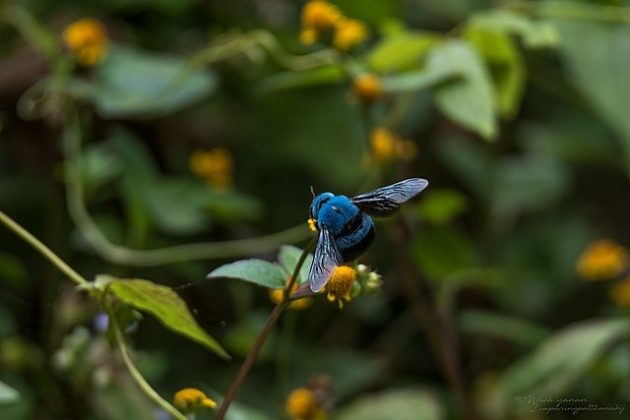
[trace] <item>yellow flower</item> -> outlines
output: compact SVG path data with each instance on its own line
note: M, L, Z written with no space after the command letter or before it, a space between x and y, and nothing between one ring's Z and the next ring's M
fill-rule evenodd
M86 67L90 67L96 65L102 60L106 53L108 48L108 40L106 35L104 26L97 20L93 18L83 18L69 25L64 29L62 37L65 44L76 59L78 63Z
M332 302L337 301L340 309L343 307L344 301L351 301L353 288L355 284L357 272L354 268L347 266L337 266L333 272L328 282L325 287L325 290L327 294L327 299Z
M319 33L313 28L307 28L309 27L302 29L300 33L300 42L305 45L311 45L318 41L319 35Z
M217 148L207 151L198 150L192 153L189 160L189 166L192 172L200 178L205 180L214 187L221 189L231 186L232 182L233 163L231 154L227 149L221 148Z
M372 132L370 136L371 150L373 159L378 163L382 163L389 162L397 158L403 160L410 160L414 158L416 153L416 145L412 141L401 138L386 127L377 127Z
M343 52L348 51L364 41L368 38L368 31L366 25L361 21L353 19L342 19L336 22L332 45L338 50Z
M378 99L382 94L382 89L378 77L370 73L364 73L354 79L352 88L355 97L362 103L371 103Z
M288 395L285 406L285 410L288 416L293 420L312 420L324 418L324 412L314 392L307 388L297 388Z
M312 299L308 297L293 300L289 305L289 309L300 310L306 309L310 307L312 303ZM284 289L280 288L275 289L269 289L269 295L270 299L274 304L278 304L283 300ZM297 281L292 286L291 292L295 291L299 287ZM290 279L290 275L286 282L287 286Z
M181 410L187 412L193 411L202 408L214 409L218 405L215 401L211 399L202 391L196 388L185 388L175 392L173 399L174 404Z
M311 217L309 217L309 219L307 221L309 230L313 232L316 232L317 230L317 220Z
M598 240L589 245L578 259L576 269L579 276L587 280L601 280L613 278L621 274L628 265L628 251L623 247L614 241L610 240Z
M302 23L305 29L311 29L315 31L315 33L320 33L332 29L337 21L342 18L342 14L337 7L325 1L319 0L311 0L305 4L302 10Z
M626 307L630 307L630 277L627 277L622 281L616 284L611 288L610 292L610 296L614 303L619 306Z

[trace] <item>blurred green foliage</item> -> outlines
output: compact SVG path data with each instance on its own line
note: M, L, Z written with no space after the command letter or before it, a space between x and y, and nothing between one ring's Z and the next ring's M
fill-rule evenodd
M630 403L629 306L610 296L612 284L628 281L628 263L618 278L585 283L576 271L577 259L592 240L606 237L630 248L630 118L630 1L536 1L332 1L344 15L368 24L371 36L348 53L335 51L326 36L313 46L299 43L301 1L103 1L95 2L27 0L0 5L0 208L26 227L88 279L107 273L116 278L93 295L79 294L37 254L8 231L0 228L0 405L1 418L152 419L167 416L136 386L116 349L112 325L98 325L99 304L110 307L141 372L167 401L176 390L194 385L220 402L273 307L266 288L283 288L300 255L306 238L310 189L353 195L406 177L421 176L431 181L426 193L392 219L378 221L374 247L359 260L381 273L384 285L380 293L355 298L340 311L320 296L309 309L286 311L228 412L228 419L283 419L285 399L291 390L303 386L322 391L331 419L465 418L509 418L563 418L572 413L544 411L563 397L608 408ZM64 28L86 15L99 19L106 29L106 54L95 66L83 66L63 40ZM370 133L384 126L416 145L406 158L379 159ZM199 151L227 150L227 158L207 164L228 180L222 185L195 169L190 156ZM352 82L364 72L376 75L381 92L373 103L361 103ZM203 348L225 355L223 348L235 359L227 363ZM306 281L309 258L297 283ZM155 316L139 317L135 309Z

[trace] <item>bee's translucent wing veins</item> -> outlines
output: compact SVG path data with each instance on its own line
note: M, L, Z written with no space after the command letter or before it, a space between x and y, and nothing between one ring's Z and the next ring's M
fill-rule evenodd
M394 184L377 189L373 191L358 195L352 199L353 203L366 213L375 216L386 216L394 212L403 203L420 193L428 184L427 180L420 178L410 178L398 182Z
M320 291L328 281L334 270L342 261L342 257L330 232L326 229L321 229L319 234L318 241L313 260L308 277L309 287L314 292Z

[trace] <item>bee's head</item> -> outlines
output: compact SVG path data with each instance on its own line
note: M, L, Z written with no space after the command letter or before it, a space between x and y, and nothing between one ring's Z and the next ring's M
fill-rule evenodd
M314 196L312 203L310 207L310 218L317 219L318 214L323 204L333 197L335 195L329 192L325 192Z

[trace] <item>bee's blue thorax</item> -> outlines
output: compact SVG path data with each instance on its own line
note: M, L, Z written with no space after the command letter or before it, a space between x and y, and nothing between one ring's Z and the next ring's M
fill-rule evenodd
M314 208L316 211L315 217L317 220L318 227L328 229L334 235L341 233L344 228L360 211L351 201L348 197L341 195L333 195L329 193L324 193L316 197L313 202Z

